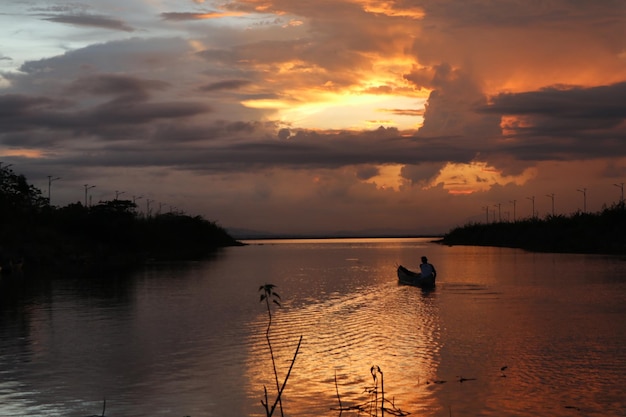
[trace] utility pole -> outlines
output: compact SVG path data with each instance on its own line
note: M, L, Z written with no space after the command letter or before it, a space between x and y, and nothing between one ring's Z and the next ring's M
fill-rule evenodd
M513 205L513 222L516 222L516 200L512 200L510 201Z
M497 203L499 204L495 204L494 207L498 207L498 221L500 222L502 221L501 214L501 203ZM495 217L495 209L494 211L494 219Z
M51 186L52 182L60 179L60 177L51 178L53 177L49 175L48 176L48 205L52 204L51 203Z
M85 198L85 207L88 207L88 190L95 187L95 185L91 185L91 186L87 184L84 184Z
M620 188L621 189L621 193L620 204L624 203L624 184L623 182L619 184L612 184L615 186Z

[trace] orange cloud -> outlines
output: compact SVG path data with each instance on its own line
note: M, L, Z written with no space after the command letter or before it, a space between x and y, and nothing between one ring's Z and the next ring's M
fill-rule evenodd
M218 18L242 16L246 13L238 12L214 12L204 13L182 12L169 12L167 13L162 13L161 16L166 20L176 21L197 20L214 19Z
M270 74L264 85L260 85L257 92L262 93L264 88L274 97L242 100L243 105L249 108L264 109L273 109L277 111L273 116L284 122L289 122L299 127L329 129L371 129L371 120L381 120L380 113L386 113L384 125L390 125L405 129L418 129L423 121L424 103L429 93L426 89L414 87L404 76L416 63L412 57L393 56L387 57L374 53L360 53L359 58L368 64L358 65L343 73L343 77L338 84L332 80L337 76L325 66L303 59L292 59L281 61L265 62L263 56L249 63L257 71Z
M489 190L495 185L504 185L512 183L518 185L522 185L537 175L536 168L528 168L518 175L503 175L501 171L491 166L484 162L472 162L467 164L461 163L448 163L442 168L437 176L424 188L427 189L442 184L444 189L450 194L471 194L477 192L484 192Z
M378 170L377 175L373 176L364 181L367 183L374 184L379 189L384 189L382 190L391 189L397 191L399 191L402 186L406 185L410 182L402 177L401 173L404 165L383 165L377 167Z
M8 149L0 151L0 157L16 157L35 158L39 158L43 157L44 153L43 151L36 149Z
M369 13L383 15L393 17L406 17L414 19L422 19L425 15L423 9L415 7L413 8L407 8L397 7L396 2L394 1L361 0L353 0L353 2L362 6L363 10Z
M506 115L501 117L500 127L502 131L503 136L508 136L512 135L521 128L526 128L531 127L532 124L529 117L522 116L516 115Z

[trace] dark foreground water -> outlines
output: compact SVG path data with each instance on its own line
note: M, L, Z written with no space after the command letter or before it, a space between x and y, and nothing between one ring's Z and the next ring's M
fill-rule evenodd
M105 397L107 417L156 416L263 416L264 386L271 400L276 391L265 333L269 315L259 300L258 286L272 282L282 298L282 309L274 308L271 336L278 374L284 378L301 335L303 340L283 398L284 416L340 416L338 409L367 404L372 397L366 389L375 385L370 370L374 364L383 372L384 392L398 410L418 416L458 417L467 416L626 416L626 259L622 257L529 253L514 249L440 246L423 239L359 239L353 240L263 241L224 250L211 261L172 265L152 265L132 275L21 281L4 277L0 283L0 416L76 416L101 415ZM426 254L439 270L438 288L429 292L397 284L395 270L398 263L417 268L419 256ZM341 416L368 415L345 410Z

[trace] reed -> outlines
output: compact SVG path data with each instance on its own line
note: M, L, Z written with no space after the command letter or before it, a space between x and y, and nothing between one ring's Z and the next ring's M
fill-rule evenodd
M384 381L384 375L381 369L378 365L373 365L370 369L374 385L370 387L366 387L365 390L370 396L369 400L364 403L347 406L343 406L335 374L335 386L339 404L339 408L331 408L331 410L338 411L340 417L343 411L357 411L359 415L364 414L373 417L378 417L380 411L380 416L383 417L387 414L400 417L409 415L410 413L402 410L396 406L393 400L389 400L385 398Z
M282 402L282 395L292 370L302 342L302 335L301 335L288 371L281 385L280 384L270 337L270 330L272 322L271 303L275 304L280 307L280 295L274 291L275 285L271 284L265 284L258 289L261 293L260 302L265 302L268 314L268 324L266 330L266 338L270 353L276 388L276 397L270 408L267 387L264 385L264 398L261 402L266 412L266 417L271 417L274 413L278 404L282 416L284 416Z

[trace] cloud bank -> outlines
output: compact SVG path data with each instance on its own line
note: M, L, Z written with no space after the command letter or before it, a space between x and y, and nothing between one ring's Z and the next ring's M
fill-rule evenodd
M226 3L163 2L158 5L110 1L106 6L80 2L50 7L43 1L11 2L0 17L3 38L12 40L0 47L0 160L47 190L48 175L62 177L54 183L52 204L80 201L85 184L94 184L93 198L106 200L120 190L144 204L206 216L226 226L289 233L326 233L338 230L384 229L412 233L436 233L469 221L483 221L496 204L530 214L528 198L555 193L559 210L565 214L581 209L577 188L588 188L590 209L616 201L626 173L626 6L618 1L572 3L564 0L535 5L516 1L383 2L363 0L306 2L249 0Z

